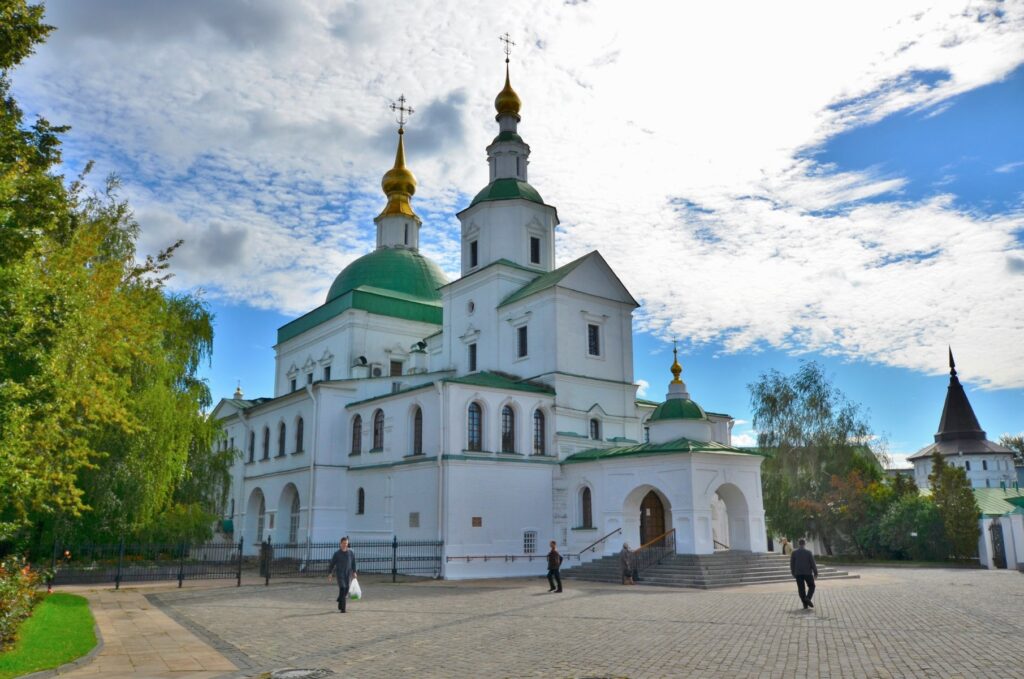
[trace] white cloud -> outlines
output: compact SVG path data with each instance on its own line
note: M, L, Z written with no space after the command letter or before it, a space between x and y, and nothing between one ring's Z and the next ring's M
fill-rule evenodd
M637 393L637 398L645 398L647 394L650 384L647 380L639 379L635 381L638 386Z
M1000 173L1009 173L1015 171L1017 168L1024 167L1024 161L1013 162L1004 164L995 168L995 172Z
M900 193L908 180L877 171L841 172L815 164L806 152L838 132L903 110L935 115L955 95L1000 80L1024 60L1024 4L992 2L832 3L665 4L645 9L614 3L445 4L404 2L400 12L416 21L393 22L397 7L386 3L293 2L285 13L276 2L206 3L190 0L170 14L163 2L134 2L129 12L106 1L88 7L69 1L48 3L49 19L61 29L13 79L26 109L73 126L65 156L73 167L94 156L99 172L118 171L143 224L143 246L150 251L183 236L188 240L174 264L177 286L202 286L212 295L298 314L321 302L336 272L372 247L372 218L383 205L377 183L393 157L394 133L386 103L403 91L418 110L408 129L409 162L421 182L414 204L425 219L424 250L451 272L457 271L456 212L486 180L483 149L496 132L491 104L503 77L497 33L514 33L513 83L524 101L520 131L532 147L531 181L561 215L560 261L598 247L644 306L636 326L670 337L723 344L730 352L770 345L793 351L815 350L932 372L940 371L945 344L953 345L968 378L989 387L1024 386L1024 316L1006 306L1024 297L1024 251L1016 237L1024 222L1021 214L985 216L956 208L949 196L909 202Z
M750 431L752 432L734 433L732 436L731 442L733 446L747 448L757 446L757 433Z

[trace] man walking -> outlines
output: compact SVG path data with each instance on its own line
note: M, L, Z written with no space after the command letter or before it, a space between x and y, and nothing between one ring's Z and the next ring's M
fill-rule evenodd
M553 539L550 543L550 551L547 556L548 566L548 578L550 586L549 592L561 593L563 590L559 570L563 559L557 550L557 543Z
M330 582L332 575L336 573L339 590L338 608L341 613L346 613L346 603L348 596L349 586L352 579L357 577L356 566L356 560L354 554L349 548L349 540L346 536L339 541L339 548L331 558L327 577Z
M812 600L815 590L815 579L818 575L818 570L812 553L805 546L805 539L801 538L798 542L799 547L792 552L790 560L791 573L797 582L799 595L805 609L814 608Z

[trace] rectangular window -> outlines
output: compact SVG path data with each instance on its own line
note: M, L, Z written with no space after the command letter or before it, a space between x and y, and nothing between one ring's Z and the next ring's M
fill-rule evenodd
M521 358L528 356L528 329L525 325L517 328L517 356Z
M330 381L331 377L331 366L324 366L323 373L323 381Z
M478 242L474 240L470 242L469 247L469 252L470 268L476 267L478 264Z
M970 471L971 468L970 461L965 461L965 469L966 471Z
M530 261L534 264L540 264L541 260L540 253L540 238L534 237L530 237Z
M313 373L311 372L306 374L307 379L306 384L310 386L313 382Z
M469 371L474 373L477 369L477 347L476 343L468 344Z
M588 353L592 356L600 356L600 329L598 325L594 324L588 324L587 328L588 332Z
M982 468L983 470L987 470L988 468L987 464L987 460L983 460L982 463Z
M472 527L482 527L482 517L471 517L471 523Z
M536 553L537 547L537 531L528 530L523 532L523 550L524 554L532 554Z
M403 363L400 361L396 361L392 360L390 363L390 376L401 376L402 374Z
M404 226L404 244L407 245L409 244L409 225L407 222Z
M294 392L296 390L297 386L296 379L295 380L294 378L290 380L290 391Z
M409 528L420 528L420 516L419 512L409 512Z

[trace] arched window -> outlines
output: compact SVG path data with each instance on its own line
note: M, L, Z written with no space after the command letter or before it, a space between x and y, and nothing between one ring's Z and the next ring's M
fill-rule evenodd
M265 499L261 496L257 520L257 542L262 542L263 540L265 524Z
M264 427L263 434L263 454L262 459L269 459L270 432L268 427Z
M600 422L597 418L591 418L589 424L590 438L594 440L601 440Z
M511 406L507 405L502 408L502 419L501 452L506 453L515 453L515 413Z
M534 411L533 420L533 453L536 455L545 455L545 442L546 438L545 425L545 417L542 411L539 409Z
M248 447L248 462L254 462L255 444L255 432L250 432Z
M373 419L373 441L372 450L382 450L384 446L384 415L382 410L378 409L374 414Z
M289 544L296 544L297 542L300 518L300 502L298 494L294 493L291 505L289 528L289 535L288 540Z
M295 452L298 453L303 451L304 422L302 417L298 417L296 423L295 446Z
M469 405L468 412L467 441L467 450L474 451L482 451L482 408L478 403L474 402Z
M357 515L363 515L365 511L365 493L363 488L359 488L357 494Z
M581 493L581 528L593 528L592 507L591 491L589 487L584 487Z
M362 424L361 415L357 415L353 418L352 425L352 435L350 455L357 455L361 454L362 428Z
M413 455L419 455L423 454L423 421L422 410L420 407L416 407L413 417Z
M278 449L277 456L285 456L286 436L286 426L283 422L279 424Z

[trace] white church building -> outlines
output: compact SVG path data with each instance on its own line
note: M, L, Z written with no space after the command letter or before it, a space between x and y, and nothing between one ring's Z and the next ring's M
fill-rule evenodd
M461 276L452 282L418 248L421 221L411 204L417 181L406 165L401 125L394 167L382 177L387 204L376 220L376 250L352 262L337 276L323 304L278 329L273 398L223 399L213 411L225 430L224 445L238 449L227 512L250 554L269 536L275 544L369 539L442 540L445 578L518 575L543 571L543 559L468 560L460 557L544 555L549 540L557 540L563 553L573 554L604 537L594 556L616 553L626 541L634 548L673 531L678 553L709 554L721 549L767 552L759 456L731 446L731 417L705 410L690 398L677 360L664 403L637 400L633 373L632 315L637 303L598 251L555 267L557 212L528 181L529 145L517 134L521 101L510 85L507 68L505 86L495 100L498 134L487 148L490 181L457 216L461 224Z

